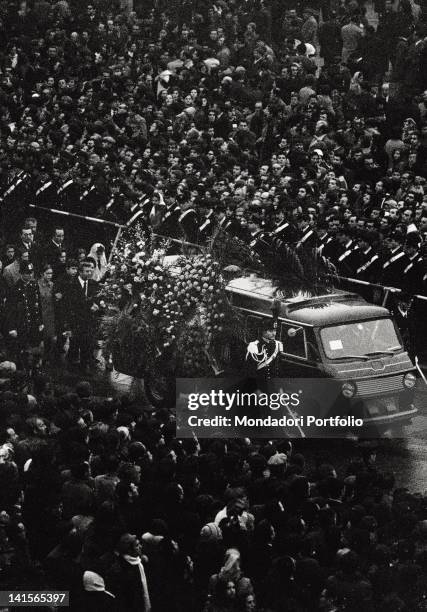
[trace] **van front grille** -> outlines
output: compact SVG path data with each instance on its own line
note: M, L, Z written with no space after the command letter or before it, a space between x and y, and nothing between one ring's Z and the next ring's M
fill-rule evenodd
M404 390L403 375L399 375L397 376L392 376L380 378L376 378L365 380L359 380L355 381L357 386L357 396L376 396L381 394Z

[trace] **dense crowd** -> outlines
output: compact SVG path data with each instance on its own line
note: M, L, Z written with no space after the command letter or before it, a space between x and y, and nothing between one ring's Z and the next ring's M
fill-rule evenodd
M423 249L427 227L425 183L427 135L426 8L408 0L380 5L377 30L368 21L365 7L355 2L283 7L277 2L218 3L210 7L190 2L177 6L78 6L63 0L55 4L44 2L2 5L2 34L4 41L0 90L2 214L6 241L17 227L10 228L10 217L24 219L26 205L49 207L124 224L140 214L160 233L203 244L219 226L245 240L256 250L267 241L280 253L280 243L320 247L344 276L401 287L413 293L425 293ZM73 235L73 248L88 247L80 234Z
M168 412L145 413L137 400L95 396L89 383L81 382L69 391L39 375L30 389L9 362L2 362L2 444L0 448L0 574L2 589L43 589L70 590L70 608L77 611L179 611L202 610L206 612L352 610L425 611L426 533L427 509L425 497L394 488L394 475L376 469L374 449L350 452L338 475L331 459L335 448L311 448L303 441L310 462L287 441L175 440L173 419Z
M98 225L40 210L45 207L121 225L139 220L158 234L205 245L220 229L240 239L255 252L310 248L331 261L339 275L426 296L427 189L427 7L411 0L377 1L378 26L371 26L365 5L356 1L286 2L220 0L210 5L200 2L97 2L88 6L78 0L36 1L0 5L0 210L2 215L0 306L2 340L0 368L0 582L3 588L68 589L73 610L235 612L239 611L352 611L357 609L411 612L425 609L426 534L427 508L425 498L394 487L393 476L377 471L373 454L353 455L338 475L327 454L294 452L290 442L175 440L172 414L144 410L137 399L96 396L87 381L68 388L39 372L40 360L54 365L64 355L86 373L93 373L99 284L109 272L106 255L112 235L98 232Z

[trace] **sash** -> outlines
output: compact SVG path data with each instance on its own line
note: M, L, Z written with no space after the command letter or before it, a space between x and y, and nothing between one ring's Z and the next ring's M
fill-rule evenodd
M383 266L383 269L385 269L392 263L393 263L405 255L406 254L402 251L401 251L388 260Z
M178 220L179 224L189 213L195 213L195 210L193 209L189 209L185 211L184 211L180 216Z
M375 254L371 259L359 268L358 269L356 273L359 274L359 273L364 271L375 261L379 258L377 254Z
M272 363L277 356L279 352L283 350L283 344L279 341L275 340L275 348L271 356L267 358L257 366L257 370L261 370L261 369L266 367Z

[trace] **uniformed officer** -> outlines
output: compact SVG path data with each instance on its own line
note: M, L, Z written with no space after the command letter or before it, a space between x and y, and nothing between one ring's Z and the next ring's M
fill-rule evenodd
M197 239L198 239L199 221L197 213L189 201L188 203L182 206L182 211L178 219L178 221L184 233L186 241L193 243L196 243Z
M259 217L253 214L249 222L248 227L250 233L248 237L249 241L249 246L254 253L261 256L267 256L271 253L272 247L272 235L269 233L262 230L260 226L261 221Z
M69 212L76 212L78 207L77 205L79 201L80 197L80 186L78 182L71 174L59 185L56 195L57 206L62 209Z
M338 269L341 275L348 277L353 277L359 266L361 259L360 251L358 245L355 233L351 228L346 225L343 225L339 233L338 238L341 244L342 251L336 259Z
M403 271L402 287L408 294L417 294L422 292L423 277L425 272L425 263L422 255L420 252L420 247L421 241L418 232L408 233L404 246L404 251L409 261Z
M234 212L232 208L227 208L222 202L216 206L215 213L215 224L218 231L222 232L226 232L230 234L234 234L235 224L234 216Z
M273 319L268 319L265 323L262 332L262 338L251 342L247 345L246 360L250 366L255 367L256 372L256 376L269 380L272 378L278 377L279 373L278 368L279 362L278 358L283 349L283 343L276 339L276 331Z
M287 220L284 212L280 210L276 212L275 219L275 224L271 232L273 236L276 243L280 245L283 240L287 244L295 242L295 238L296 234L294 225Z
M34 358L40 351L42 340L43 325L40 298L38 286L34 279L34 267L32 263L22 262L20 266L20 278L11 290L6 302L5 316L6 329L11 350L17 360L26 369L30 369L34 362Z
M33 203L37 206L48 208L54 208L57 204L56 200L57 196L57 187L53 178L50 178L46 171L42 171L40 174L36 183L34 186L34 201Z
M214 213L213 208L210 207L208 202L200 200L198 204L198 209L200 217L200 221L198 229L198 244L206 244L207 241L213 234L216 226L215 221L215 217Z
M400 232L394 231L386 238L385 243L389 250L388 255L382 266L381 277L381 284L388 287L400 287L403 276L403 272L406 267L410 263L402 247L406 237Z
M380 257L374 248L374 245L378 243L379 235L375 230L367 230L363 229L358 232L357 239L360 256L360 263L355 272L355 278L370 282L377 282L379 277L382 266Z
M332 217L328 219L328 228L326 237L324 236L319 247L319 254L330 260L335 264L336 262L336 256L342 254L343 251L341 245L338 240L337 236L341 225L340 221L338 217Z
M181 207L174 201L172 204L167 205L163 211L164 213L154 231L159 235L174 238L179 238L181 235L180 228L178 222L179 218L182 213Z
M317 247L317 241L318 243L317 235L315 231L310 225L310 217L306 214L301 214L297 220L297 224L299 232L299 236L296 248L312 249Z

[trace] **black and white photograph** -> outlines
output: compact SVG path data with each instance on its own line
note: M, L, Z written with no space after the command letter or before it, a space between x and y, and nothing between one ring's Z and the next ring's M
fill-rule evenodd
M427 612L427 0L0 0L0 612L34 608L49 612L268 612Z

